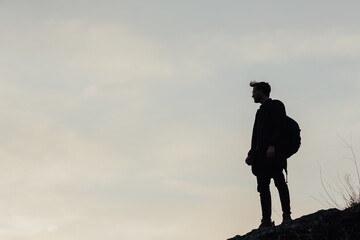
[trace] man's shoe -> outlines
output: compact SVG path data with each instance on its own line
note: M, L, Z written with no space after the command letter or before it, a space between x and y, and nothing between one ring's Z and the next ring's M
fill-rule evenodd
M292 219L289 213L283 213L283 219L282 224L292 221Z
M273 227L275 225L274 222L271 221L271 219L268 219L264 220L264 218L261 222L260 227L259 225L259 230L260 228Z

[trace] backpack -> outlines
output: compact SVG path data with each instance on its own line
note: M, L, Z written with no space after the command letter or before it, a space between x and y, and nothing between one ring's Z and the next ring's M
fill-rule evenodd
M298 124L295 120L288 116L286 116L285 119L285 125L284 134L285 140L284 138L285 144L286 154L286 158L290 157L297 152L300 147L301 143L301 139L300 132L301 130Z

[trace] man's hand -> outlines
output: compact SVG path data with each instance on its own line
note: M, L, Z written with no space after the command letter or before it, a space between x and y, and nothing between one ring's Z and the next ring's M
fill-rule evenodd
M253 163L253 157L248 155L245 161L247 165L251 166Z
M267 158L274 158L275 154L275 147L273 146L269 146L269 147L266 153Z

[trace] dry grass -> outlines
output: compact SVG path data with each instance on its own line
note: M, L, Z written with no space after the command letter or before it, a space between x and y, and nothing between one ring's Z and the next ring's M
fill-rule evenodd
M346 148L350 151L352 157L346 158L353 162L357 174L357 178L352 177L350 174L346 173L340 178L336 181L331 184L323 180L322 172L320 168L320 178L322 186L324 192L321 196L321 200L314 198L318 201L327 207L334 207L340 209L345 209L353 206L360 203L360 177L358 165L356 157L351 142L350 143L340 137L345 144Z

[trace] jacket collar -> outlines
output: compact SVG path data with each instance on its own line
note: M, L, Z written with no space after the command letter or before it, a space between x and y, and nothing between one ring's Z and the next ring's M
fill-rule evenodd
M272 100L273 99L269 98L262 104L261 104L260 108L262 108L264 106L269 104Z

